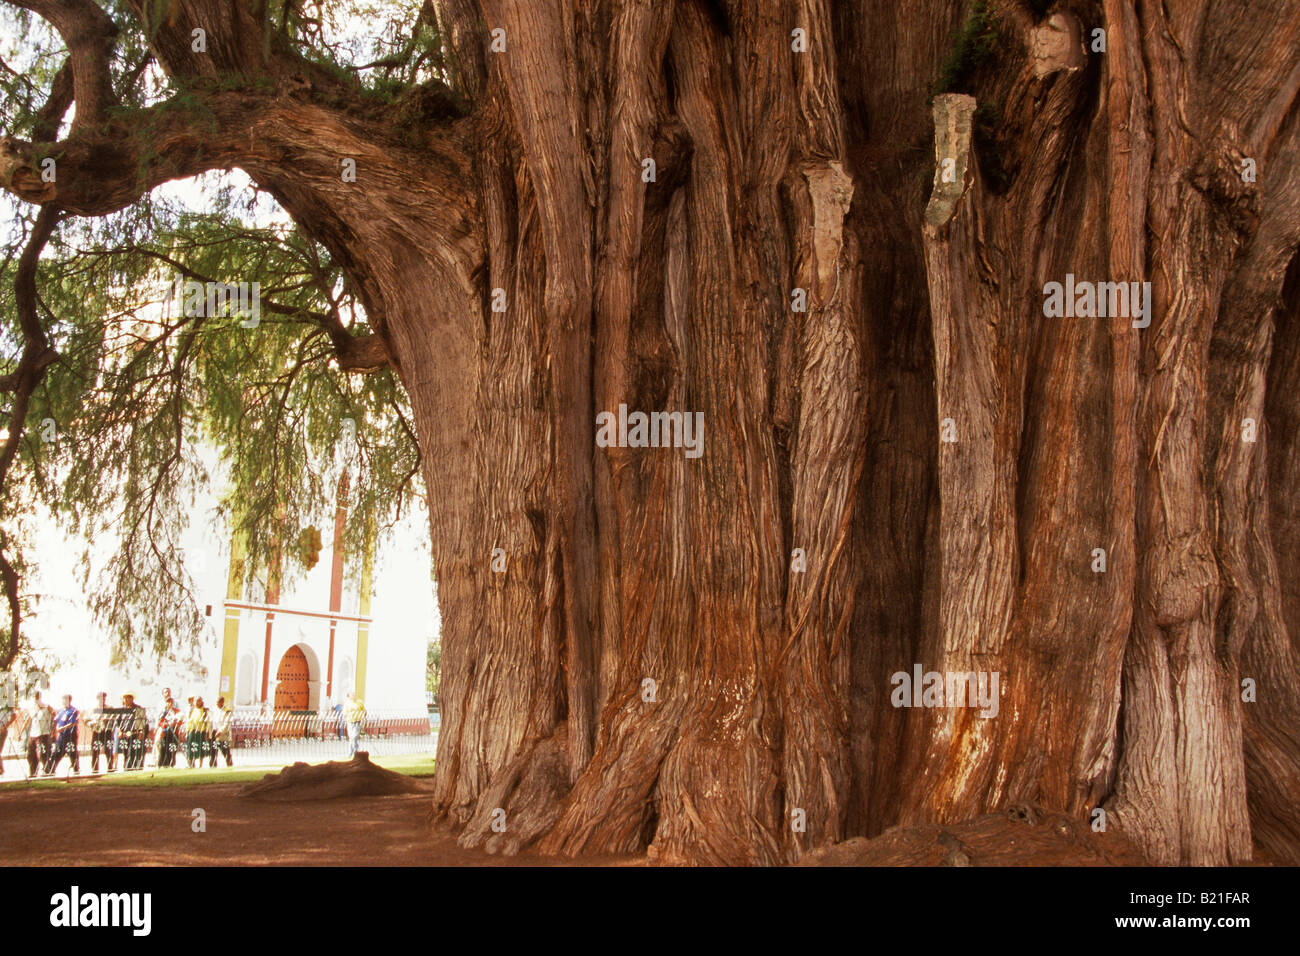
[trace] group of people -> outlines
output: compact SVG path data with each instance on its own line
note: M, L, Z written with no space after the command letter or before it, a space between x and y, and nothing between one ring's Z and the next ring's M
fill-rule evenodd
M135 702L133 693L123 693L120 708L108 708L106 692L97 693L97 705L86 714L84 722L90 734L91 771L98 774L101 755L109 772L119 760L123 770L141 769L152 744L156 767L175 767L177 754L182 751L189 767L200 766L205 758L215 768L219 753L230 767L233 712L225 706L225 697L218 698L215 715L209 712L201 697L190 697L184 714L173 699L170 688L165 688L157 719L151 723L144 708ZM25 740L29 776L53 775L65 755L74 774L80 774L78 729L83 717L68 694L62 697L62 708L57 711L43 702L40 692L35 690L31 699L14 717L12 725ZM0 730L1 744L6 728Z
M154 735L155 766L175 767L178 752L183 752L188 766L201 765L204 759L209 760L209 766L216 766L218 753L224 756L227 767L232 764L230 749L233 711L225 707L225 697L218 698L215 718L208 712L202 697L187 698L187 708L183 713L172 698L170 688L165 688Z
M62 695L62 708L56 711L44 702L39 690L34 691L27 703L15 711L8 705L0 709L0 750L11 732L25 748L29 776L52 776L66 755L72 773L80 775L80 725L84 723L90 738L91 773L98 773L101 756L108 771L143 769L148 754L152 751L155 767L176 767L178 755L183 755L189 767L201 766L205 760L214 768L220 755L230 767L233 763L231 754L234 714L221 696L211 712L200 697L191 697L183 710L173 698L171 688L164 688L157 716L152 721L130 692L122 695L120 707L108 707L106 692L97 693L97 704L84 715L74 706L72 695ZM349 691L344 702L330 707L338 722L338 736L342 738L346 729L350 755L356 755L367 716L363 702ZM0 775L5 770L0 757Z

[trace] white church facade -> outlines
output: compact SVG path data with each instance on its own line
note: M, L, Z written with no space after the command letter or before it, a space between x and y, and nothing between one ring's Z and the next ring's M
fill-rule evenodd
M369 673L373 549L352 559L361 561L359 590L345 594L345 535L347 480L340 483L331 544L300 584L282 591L277 568L269 570L264 602L251 601L247 595L245 563L238 540L231 544L226 596L223 611L219 691L237 706L270 705L276 710L320 712L354 692L365 700Z
M222 605L220 656L216 668L218 692L237 707L269 706L277 711L321 712L340 702L352 691L371 708L415 713L424 710L424 678L428 637L427 621L405 617L399 611L417 611L409 601L393 600L392 613L380 616L384 627L376 628L374 548L359 556L346 554L347 482L341 482L329 548L322 547L316 565L290 587L281 589L274 569L269 573L263 602L250 599L242 552L237 540L231 543L226 595ZM347 580L356 580L359 569L359 588L346 587ZM359 568L348 567L349 560L361 563Z
M30 621L31 642L49 654L41 684L53 695L72 694L78 707L90 707L98 690L106 691L114 702L127 690L151 710L166 686L180 699L201 695L211 707L220 696L238 710L248 708L321 712L353 690L371 712L403 717L426 713L425 677L428 642L437 637L439 618L428 561L427 526L421 513L408 515L368 554L347 554L343 542L346 501L339 501L333 528L325 529L317 563L308 571L299 568L283 588L266 581L251 588L239 542L218 537L220 529L192 526L184 537L186 569L194 579L204 625L195 654L174 653L160 662L117 663L90 615L86 595L70 588L76 543L42 549L38 612ZM196 502L195 514L202 514L216 499Z

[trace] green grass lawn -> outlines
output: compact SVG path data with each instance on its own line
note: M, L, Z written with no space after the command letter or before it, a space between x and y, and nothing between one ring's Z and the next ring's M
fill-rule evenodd
M277 771L273 769L242 769L237 766L230 768L181 768L149 769L127 773L118 772L91 779L83 779L73 776L66 783L62 777L36 779L29 781L0 784L0 794L18 790L63 789L128 786L149 788L194 786L208 784L227 784L252 782ZM433 772L434 760L431 755L372 756L372 763L390 770L412 776L430 776Z

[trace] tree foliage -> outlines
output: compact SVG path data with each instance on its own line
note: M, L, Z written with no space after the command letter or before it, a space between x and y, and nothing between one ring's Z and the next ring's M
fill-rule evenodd
M772 863L897 825L964 819L1030 802L1083 819L1100 808L1157 863L1216 863L1300 854L1297 659L1300 601L1289 587L1299 552L1294 339L1300 209L1299 5L1262 0L1245 16L1231 4L986 0L719 3L682 0L451 0L382 8L236 0L8 0L39 12L66 44L32 20L11 68L48 84L36 95L15 80L5 119L27 132L0 147L0 185L38 210L18 217L6 260L13 291L0 390L12 397L10 438L0 450L8 555L34 527L7 505L40 499L92 531L110 515L126 541L100 609L123 641L139 638L144 594L174 630L182 614L172 550L191 490L218 466L235 491L223 506L264 570L277 543L310 561L312 509L348 468L368 524L393 514L418 473L426 489L445 643L434 820L457 827L461 845L562 854L648 850L663 861ZM889 684L920 666L1003 675L996 721L950 706L899 707ZM705 454L593 440L594 416L614 409L681 410L708 422ZM261 324L166 309L155 284L177 274L191 281L262 282ZM243 186L198 208L169 204L160 184L242 169L294 222L250 212ZM1128 292L1127 306L1059 321L1039 298L1072 279ZM15 631L18 563L0 561ZM34 444L46 417L64 437Z
M428 643L426 657L426 691L431 692L436 700L441 688L441 671L442 649L440 640L435 640Z
M409 508L422 485L407 399L391 368L361 376L340 374L331 334L362 338L373 332L357 294L326 250L308 238L240 173L212 172L181 188L153 189L123 210L101 218L63 219L42 251L37 278L39 318L59 359L48 367L31 397L13 466L0 489L0 545L22 581L33 541L31 502L38 502L88 545L121 536L105 567L86 582L93 610L120 651L185 647L201 632L201 613L178 541L192 520L195 497L215 481L222 490L219 526L243 538L254 577L262 589L278 542L292 542L332 517L337 479L346 470L351 488L347 551L359 554L368 529L379 532ZM439 74L445 66L435 22L416 3L390 2L266 5L275 36L309 61L382 102ZM15 136L31 136L65 117L54 115L68 51L58 34L30 11L0 7L0 30L16 39L0 52L0 126ZM201 128L204 108L187 79L165 77L145 42L168 13L168 2L151 2L139 7L114 1L103 8L119 27L109 66L117 102L109 112L148 133L156 106L190 115ZM32 232L36 209L5 195L7 234L0 250L0 375L17 370L24 343L14 294L18 260ZM176 281L260 285L261 317L255 328L244 315L186 315ZM290 580L307 552L287 546L283 574ZM7 627L0 635L0 660L20 650ZM20 594L25 616L35 595Z

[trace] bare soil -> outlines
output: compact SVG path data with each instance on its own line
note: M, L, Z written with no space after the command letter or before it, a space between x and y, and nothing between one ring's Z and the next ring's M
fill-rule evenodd
M574 860L543 857L526 851L512 857L459 848L453 836L430 828L427 783L361 762L291 768L251 785L223 784L163 788L115 787L0 792L0 865L162 865L483 866L645 865L645 856L604 856ZM1145 865L1145 858L1118 832L1094 833L1086 823L1030 807L1019 807L1005 814L990 814L965 823L892 829L873 839L857 838L807 854L801 864L817 866ZM195 809L205 810L206 832L194 832Z
M218 784L182 788L104 787L0 792L0 865L86 865L469 866L620 865L643 862L637 857L599 857L578 861L551 859L524 852L511 858L459 848L453 836L433 831L428 822L430 798L423 792L383 796L350 796L304 802L269 801L240 795L242 784ZM196 807L206 811L206 832L196 833L192 827Z
M366 753L359 753L347 761L332 761L315 765L298 762L245 787L240 791L241 795L255 799L284 802L316 801L349 797L384 796L426 792L425 787L412 777L380 767L370 762Z
M855 838L830 847L812 851L800 861L801 866L1149 866L1145 856L1114 826L1104 832L1094 832L1087 822L1022 804L1003 813L989 814L957 824L941 825L929 824L888 830L873 839Z

